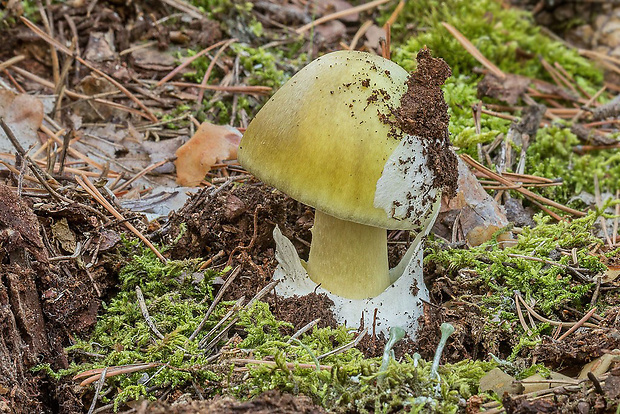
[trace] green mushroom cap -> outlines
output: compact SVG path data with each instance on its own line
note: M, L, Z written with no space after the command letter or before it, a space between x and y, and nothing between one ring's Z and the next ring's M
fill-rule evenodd
M375 55L356 51L340 51L327 54L313 61L294 76L267 102L248 127L240 143L238 158L243 166L264 182L277 188L297 200L337 218L370 226L391 229L418 230L425 228L438 205L441 190L433 186L433 174L426 165L424 148L419 137L406 134L393 122L394 110L400 106L401 97L406 93L408 73L394 62Z

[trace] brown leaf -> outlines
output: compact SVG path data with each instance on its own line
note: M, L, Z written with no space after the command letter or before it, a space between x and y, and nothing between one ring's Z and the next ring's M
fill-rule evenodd
M237 149L242 135L237 129L229 126L221 126L212 124L208 122L204 122L192 138L186 143L178 149L176 153L177 159L175 163L177 171L177 184L185 186L197 186L214 164L221 160L237 158Z
M477 246L491 239L494 233L508 225L508 221L502 208L482 187L480 183L460 157L458 167L459 178L456 196L450 199L443 197L440 215L438 219L438 225L442 224L444 216L450 215L458 218L458 226L471 246ZM512 239L510 232L498 236L498 240L505 241Z
M478 97L481 98L486 96L487 97L495 98L510 105L513 105L517 103L520 96L521 96L526 92L530 82L529 78L511 74L506 74L503 79L496 76L488 72L485 77L478 83Z
M34 97L24 94L16 94L8 90L0 89L0 115L11 129L22 146L27 149L32 145L38 143L37 132L42 123L44 112L43 103ZM2 130L0 128L0 152L15 152L14 148Z

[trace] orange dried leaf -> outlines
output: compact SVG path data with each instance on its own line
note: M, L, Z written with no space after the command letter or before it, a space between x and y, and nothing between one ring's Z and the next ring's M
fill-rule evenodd
M177 171L177 184L184 186L197 186L204 178L206 173L219 161L236 158L238 146L241 139L242 135L236 128L229 126L225 126L215 125L208 122L204 122L192 138L186 143L179 148L176 152L177 159L175 163Z

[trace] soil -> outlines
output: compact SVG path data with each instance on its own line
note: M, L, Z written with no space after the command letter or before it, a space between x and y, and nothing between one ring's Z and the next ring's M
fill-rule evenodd
M282 394L277 391L268 391L246 402L240 402L228 397L217 397L210 401L193 401L186 404L167 405L161 404L154 404L148 407L143 403L143 409L137 409L137 414L184 414L203 413L236 414L252 413L261 414L319 414L326 413L325 410L315 405L310 398L302 395L293 396L289 394Z
M224 296L223 300L250 299L269 283L277 262L272 234L276 225L293 243L302 260L308 258L314 210L249 177L243 185L210 183L170 216L148 224L142 216L120 208L116 202L123 196L139 197L140 189L132 189L109 198L126 219L118 220L85 193L69 174L55 174L64 202L40 192L17 196L26 175L2 170L0 186L0 413L84 413L90 404L92 389L86 392L69 379L55 381L42 372L31 371L34 366L47 363L57 371L90 356L65 352L76 334L90 331L104 303L116 293L119 269L129 260L119 254L118 244L122 237L135 238L124 226L128 221L152 241L172 246L165 254L170 259L204 258L214 270L240 267L240 272ZM69 45L75 33L77 50L101 53L95 67L140 91L139 80L158 79L172 68L139 55L115 53L145 40L154 41L156 52L178 47L204 48L230 35L251 43L254 38L243 22L224 15L220 21L203 18L187 23L181 18L160 24L176 12L167 2L114 1L54 3L45 10L53 23L60 43ZM440 362L488 359L489 353L505 360L517 342L511 329L493 328L473 299L487 294L475 274L460 274L459 283L450 271L427 262L424 274L431 294L416 342L406 339L394 347L397 358L417 352L426 360L432 360L440 337L439 325L448 321L456 327ZM402 130L428 140L429 167L435 172L436 186L453 196L457 178L456 158L449 148L447 106L440 88L452 72L445 62L424 49L418 55L418 70L412 74L396 117ZM567 373L620 345L620 307L611 307L599 325L613 330L592 329L575 332L561 342L547 336L526 358ZM195 395L173 394L166 403L133 402L129 412L148 413L220 412L225 413L324 413L307 397L270 391L243 403L224 396L208 401L192 401ZM271 293L264 298L278 319L292 323L291 334L319 317L318 327L336 327L329 298L318 294L282 299ZM48 45L23 25L4 30L0 53L1 63L20 53L27 57L19 66L47 80L53 77ZM503 396L507 412L604 412L607 407L600 394L583 390L534 400ZM83 107L81 122L126 122L132 128L140 121L124 112L86 100L65 107L55 121L75 126L73 108ZM281 27L292 19L304 24L307 13L292 4L258 2L255 17L269 28L279 27L287 37L291 34ZM197 88L154 96L143 89L142 100L152 109L166 114L194 99ZM309 56L332 48L346 36L353 37L360 25L355 19L332 40L318 32L308 47ZM67 87L85 93L102 80L88 78L92 72L82 65L75 65L68 76ZM394 231L388 234L390 266L396 265L411 242L408 232ZM368 357L382 356L386 338L371 333L357 347ZM498 90L496 98L517 99L523 86L508 87L488 79L487 87ZM29 93L41 94L58 92L33 80L13 74ZM222 55L217 65L226 75L239 74L238 61ZM619 398L612 387L620 382L620 368L612 369L604 390L608 398ZM109 48L92 48L92 32L114 34ZM117 165L118 157L129 151L125 147L110 155L110 162L96 172L101 176ZM241 172L235 165L209 173L213 181ZM541 118L532 115L533 121L520 127L533 136ZM71 138L80 141L83 131L76 127ZM620 263L620 255L609 258L609 265ZM157 142L165 130L154 128ZM569 314L566 320L577 320L584 315ZM90 165L78 164L86 173Z

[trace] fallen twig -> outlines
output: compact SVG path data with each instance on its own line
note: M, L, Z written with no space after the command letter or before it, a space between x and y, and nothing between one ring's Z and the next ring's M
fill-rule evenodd
M294 340L296 339L304 333L311 329L318 324L321 320L321 318L318 318L314 320L305 325L292 335L287 342L287 344L289 344Z
M341 353L358 345L361 341L368 333L368 328L365 328L354 340L349 343L342 346L333 350L323 354L317 357L317 360L319 360L329 356L334 355Z
M210 51L224 44L230 40L223 40L216 43L202 50L193 56L188 58L159 81L157 82L156 86L160 86L162 85L175 76L182 70L186 67L190 65L193 61L204 55Z
M140 100L121 84L113 78L95 67L87 61L78 56L75 52L61 44L59 41L50 36L29 20L22 16L20 18L25 25L29 27L32 31L48 43L54 46L58 50L75 59L94 72L103 77L111 83L130 99L134 102L144 111L143 116L156 123L157 119L152 113Z
M582 318L577 322L566 332L558 338L558 341L561 341L567 337L576 330L580 327L583 326L586 321L589 320L592 315L596 312L597 308L595 307L594 307Z
M461 44L474 58L490 71L498 78L503 79L506 77L506 74L483 55L467 38L454 27L448 23L442 21L442 24Z
M207 69L203 77L202 81L200 85L203 86L207 85L210 75L219 57L228 46L237 41L238 40L234 38L230 39L223 44L211 60ZM205 89L201 88L199 92L196 100L199 104L203 98Z
M585 282L591 283L592 281L573 267L549 260L536 257L514 254L507 253L507 257L518 258L533 261L541 262L547 264L560 267L566 269L572 274L578 277Z
M163 365L162 363L156 362L150 362L152 363L135 364L94 369L85 371L75 375L72 380L87 378L78 385L82 386L86 386L96 381L101 378L101 374L105 371L105 378L109 378L115 376L123 374L133 373Z
M125 219L123 215L118 212L103 196L95 186L90 181L87 176L82 174L82 175L76 175L75 179L82 188L86 191L118 220L122 221L125 226L133 233L150 249L151 249L160 260L165 263L167 260L144 235Z
M245 365L249 364L268 365L273 367L277 366L276 362L272 361L261 360L251 359L231 359L229 361L235 364L240 364ZM292 369L298 368L307 369L311 369L316 370L317 366L315 364L301 363L286 363L287 368ZM333 366L329 365L320 365L320 370L331 370Z
M527 304L523 298L520 293L517 292L516 295L517 299L520 300L523 305L532 316L542 322L544 322L554 326L558 326L561 325L565 327L572 327L577 323L562 322L558 322L545 318L537 313L534 309ZM594 324L589 323L585 322L581 325L585 327L596 328L601 328L601 326Z
M100 375L100 377L96 384L95 389L95 393L93 397L91 405L88 411L88 414L92 414L96 406L97 401L100 393L105 383L106 376L108 368L104 368Z
M202 320L188 339L188 341L192 341L199 333L202 330L208 319L219 303L227 289L241 272L241 266L237 266L229 276L223 286L219 289L218 293L211 304L204 316Z
M144 296L140 287L136 285L135 289L138 303L143 316L147 324L151 330L158 338L163 340L165 337L159 330L155 324L148 311L145 300Z
M556 208L571 214L581 217L585 216L586 214L582 212L565 206L561 204L534 193L531 191L524 188L516 188L515 190L527 197ZM462 154L461 157L465 162L479 171L486 176L505 185L510 186L514 185L515 183L503 176L492 171L475 160L467 154Z

